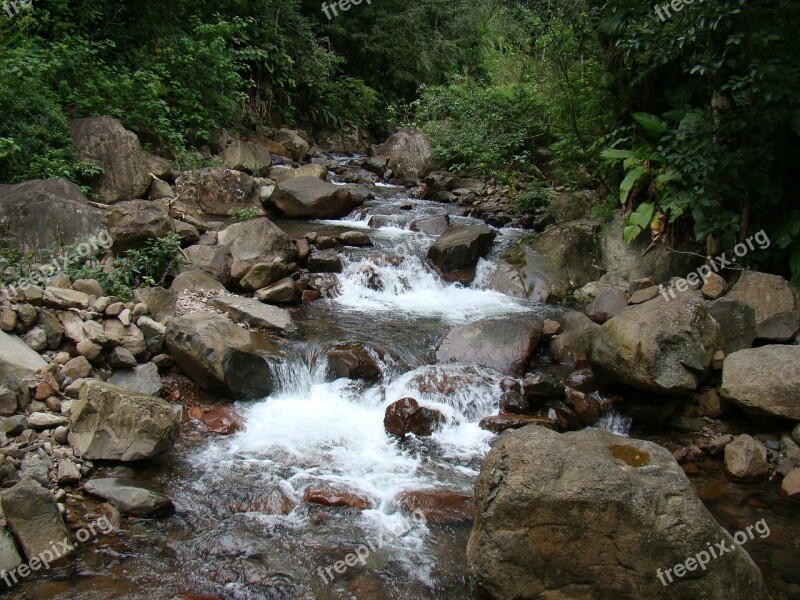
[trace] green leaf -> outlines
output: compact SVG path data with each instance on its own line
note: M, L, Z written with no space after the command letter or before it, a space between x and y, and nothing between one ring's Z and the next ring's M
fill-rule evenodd
M601 154L602 157L609 160L614 160L632 158L636 158L637 154L633 151L617 149L605 149Z
M649 168L645 167L638 167L629 171L620 185L620 200L622 204L626 203L632 190L642 177L649 172Z
M641 233L642 229L636 226L626 226L623 231L623 238L626 243L630 243L636 239L640 233Z
M637 226L643 230L648 228L653 219L655 206L651 203L642 203L636 210L629 215L626 221L627 224Z
M649 113L639 112L632 115L635 121L641 125L647 134L658 137L665 133L668 129L666 123L661 119Z

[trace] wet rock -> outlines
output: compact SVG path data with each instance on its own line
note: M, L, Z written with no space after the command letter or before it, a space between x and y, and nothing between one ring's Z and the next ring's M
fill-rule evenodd
M536 409L532 408L528 400L518 391L506 391L501 395L500 404L501 411L506 413L521 414L529 414Z
M114 242L113 247L115 252L120 253L126 250L143 246L147 240L162 238L174 232L174 224L166 208L160 203L143 200L132 200L118 203L105 213L105 225Z
M793 500L800 500L800 468L795 468L787 474L782 481L781 486L781 496Z
M69 440L77 456L92 460L131 461L149 459L164 453L174 445L179 433L178 419L164 400L131 391L95 380L81 380L79 399L74 401L71 408Z
M0 381L6 384L8 379L13 378L23 379L32 377L35 372L47 365L43 358L16 336L0 332Z
M765 479L768 474L769 468L766 449L760 442L748 435L741 435L725 446L724 455L724 466L726 474L732 479L738 481L752 482Z
M564 381L564 386L583 392L591 392L596 390L598 386L597 382L591 369L585 368L572 372Z
M189 418L200 423L204 431L221 435L229 435L245 429L244 423L242 418L233 407L225 405L203 406L195 405L190 408L188 412Z
M403 180L416 180L426 175L431 163L431 148L429 140L422 132L414 128L403 128L392 135L378 150L378 155L388 157L388 168L392 171L395 178Z
M409 513L421 513L428 524L451 525L472 522L474 515L475 506L472 494L454 490L412 490L404 492L397 496L397 501L404 510Z
M162 382L158 372L158 367L153 363L146 363L132 368L119 370L115 372L108 381L110 384L135 392L151 396L156 396L160 393L162 386Z
M599 401L594 397L588 394L569 388L567 388L565 402L575 413L578 417L583 425L588 427L594 425L599 420L602 413L602 407Z
M84 485L83 490L88 493L108 501L123 514L138 516L146 516L170 511L173 507L172 501L165 496L145 486L136 480L114 478L92 479Z
M522 384L522 390L524 395L529 401L534 409L539 407L546 401L552 399L563 399L565 392L565 387L563 382L557 377L540 372L527 373Z
M528 299L528 291L521 275L518 270L504 260L498 260L495 265L494 269L489 276L488 283L489 288L516 298Z
M308 258L308 271L315 273L341 273L343 269L342 261L338 254L332 251L327 251L323 252L315 252Z
M380 359L374 351L359 344L340 344L327 354L329 367L336 378L360 379L366 381L372 381L381 377Z
M800 419L800 346L788 345L771 345L736 352L726 357L723 365L722 382L720 392L723 398L752 413L796 420Z
M273 348L261 337L247 332L222 317L199 314L174 319L167 328L167 347L181 369L205 391L230 397L237 400L256 399L266 397L271 393L273 385L271 373L261 352L274 352Z
M219 233L219 244L230 250L231 260L231 274L234 279L238 280L245 276L254 266L261 264L270 264L276 261L287 263L291 262L296 256L295 248L287 234L266 218L258 218L232 225Z
M449 215L445 214L435 215L435 216L417 219L411 221L410 226L411 231L418 231L429 235L440 236L446 232L450 226L450 220Z
M602 324L611 318L617 315L628 306L628 301L626 295L620 290L615 288L602 293L592 302L586 307L585 312L588 317L596 323Z
M340 243L346 246L357 247L368 247L373 245L371 239L367 233L355 231L351 231L340 234L337 239Z
M719 324L725 340L724 351L727 355L741 350L751 348L756 338L757 332L755 309L744 302L727 298L723 298L709 304L709 313Z
M439 342L436 349L436 359L438 363L458 362L479 364L496 369L504 374L519 375L523 373L541 337L542 323L538 318L527 316L486 319L455 327L448 332Z
M575 411L568 405L564 402L556 401L548 401L537 413L538 416L543 417L556 424L558 429L565 431L576 431L583 428L582 421Z
M68 531L60 514L56 503L52 498L49 491L31 479L25 479L0 495L0 508L28 560L39 556L46 551L52 552L52 544L70 539ZM64 559L70 558L75 552L70 544L67 548L59 547Z
M186 204L189 208L198 209L206 214L227 217L232 209L255 209L261 214L263 210L261 204L258 190L255 181L251 176L239 171L219 168L205 168L197 170L185 172L176 180L175 190L180 201Z
M626 310L606 323L593 335L590 347L590 359L593 371L602 380L621 383L652 392L679 395L697 389L700 379L710 368L713 355L723 345L718 325L709 315L704 302L695 293L685 293L670 302L661 298Z
M481 257L485 256L496 236L496 232L492 229L481 225L460 225L451 228L437 238L428 251L428 258L438 270L445 274L467 269L474 268Z
M403 439L408 434L413 434L419 437L429 436L445 422L445 416L438 410L420 406L414 398L404 398L389 405L386 410L384 420L384 428L388 434Z
M480 592L491 598L516 598L555 595L572 598L586 594L601 597L664 597L664 588L657 574L706 547L708 540L724 540L729 547L736 543L703 506L669 451L653 443L634 440L594 429L560 435L541 427L526 427L502 437L485 459L476 486L476 519L467 550L469 566ZM670 597L767 598L765 586L758 569L745 551L728 552L688 579L675 577L669 585Z
M203 271L198 269L190 269L179 274L174 280L170 288L171 293L179 293L186 290L194 292L206 290L207 291L227 291L224 285Z
M551 342L549 348L550 354L556 362L571 364L582 364L588 361L588 350L594 333L601 327L589 319L585 314L575 311L571 311L561 315L558 319L561 325L561 332Z
M373 509L373 503L367 498L353 492L336 490L328 488L314 487L309 487L304 491L303 500L310 504L316 504L328 507L341 507L352 508L359 511Z
M518 429L528 425L533 425L547 427L553 429L557 429L557 424L549 418L538 415L507 414L501 415L493 415L482 418L479 424L480 428L495 433L501 433L507 430Z
M6 224L3 234L4 246L24 252L38 252L46 248L58 248L62 243L90 239L103 224L103 213L100 209L90 206L88 200L75 184L65 179L55 178L42 180L34 180L12 185L0 185L0 222Z
M758 338L767 341L783 342L791 339L798 330L798 305L797 296L790 283L780 276L752 271L742 271L740 278L729 293L728 298L732 300L738 300L752 307L755 311ZM779 327L777 323L771 319L784 315L785 327Z
M344 217L364 202L365 196L352 188L333 185L317 178L305 176L288 179L278 184L270 200L271 204L287 217L298 218L334 219Z
M255 295L259 301L268 304L295 304L301 301L302 297L302 290L298 283L290 277L286 277L268 287L258 290Z
M209 300L210 305L228 314L234 322L246 324L253 328L283 331L292 331L296 329L290 314L285 310L266 304L258 300L236 296L227 296L221 295Z

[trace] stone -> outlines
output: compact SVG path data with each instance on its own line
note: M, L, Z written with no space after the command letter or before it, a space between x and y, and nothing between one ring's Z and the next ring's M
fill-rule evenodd
M503 414L499 415L485 416L479 423L479 428L498 434L508 430L518 429L530 425L542 426L557 430L557 424L549 418L538 415Z
M17 315L12 309L8 308L3 308L0 314L0 330L7 332L13 332L17 324Z
M715 273L710 273L705 278L701 291L703 298L707 300L716 300L724 296L728 291L728 285L724 278Z
M106 204L112 204L122 201L140 198L147 191L150 181L144 154L137 136L124 128L118 120L107 116L71 120L69 124L75 148L80 161L97 165L104 170L101 174L91 179L90 186L93 192L102 198Z
M28 426L35 430L39 430L52 429L62 425L66 425L69 421L62 416L48 413L38 412L33 412L28 417Z
M126 326L118 319L109 319L104 322L104 328L108 341L109 345L122 347L129 351L135 357L140 357L144 355L147 349L145 339L143 333L137 326L133 324Z
M273 168L270 172L270 177L276 184L291 178L300 177L315 177L323 181L327 181L327 175L328 171L325 166L317 164L305 164L295 169L281 166Z
M115 347L107 353L107 359L111 367L115 369L124 369L133 367L137 365L137 360L130 351L122 347Z
M5 528L0 528L0 573L10 573L23 563L23 561L12 536Z
M46 347L51 350L56 350L60 347L63 337L64 331L56 315L53 311L46 309L40 309L37 319L37 326L45 333L46 339Z
M23 341L32 349L37 352L44 352L47 348L47 335L44 330L38 327L34 327L22 336Z
M22 479L28 478L32 479L44 487L49 489L50 483L50 477L48 465L37 453L27 453L23 459L20 471Z
M22 379L30 378L40 369L44 368L47 364L39 354L28 346L18 337L0 331L0 381L7 385L9 379L15 378Z
M151 396L156 396L160 393L162 386L162 382L158 372L158 367L152 363L148 363L141 365L136 365L131 368L123 368L115 372L108 381L110 384L135 392Z
M738 351L727 356L723 364L722 380L720 394L726 400L751 413L795 420L800 421L800 350L800 346L778 345L770 345L757 348Z
M696 293L686 293L673 300L668 301L662 298L627 309L604 324L592 337L589 356L593 371L602 381L621 383L643 390L672 395L681 395L697 389L704 374L709 371L713 355L723 345L719 327L709 314L704 301Z
M229 296L221 295L209 300L210 305L228 314L234 322L248 325L253 328L281 331L294 331L296 327L290 314L285 310L262 303L258 300L236 296Z
M105 225L113 240L113 248L115 252L121 253L127 250L142 247L146 241L163 238L174 232L174 224L166 208L161 203L144 200L131 200L117 203L105 213Z
M244 330L222 317L197 314L174 319L167 328L167 347L181 369L205 391L239 400L261 399L269 395L273 388L273 379L264 354L277 354L276 350L264 337Z
M222 435L231 435L246 428L242 418L233 407L219 404L210 407L202 406L192 406L187 413L190 419L197 421L201 424L204 431L211 433Z
M185 222L173 219L173 228L179 239L181 246L186 246L196 244L200 241L200 232L195 226Z
M351 508L359 511L373 509L373 502L368 498L360 495L353 492L336 490L328 488L310 487L304 491L303 498L307 503L320 505L328 507L340 507Z
M237 140L232 140L222 154L221 158L226 168L238 171L242 171L254 175L263 175L268 173L272 163L272 158L270 152L265 148L258 144Z
M281 145L291 156L295 160L299 160L303 158L307 155L310 148L309 143L300 136L296 130L281 129L274 134L274 141Z
M145 161L148 172L158 179L167 181L173 179L173 169L171 164L167 159L154 155L146 155Z
M345 232L337 236L337 240L344 246L359 247L369 247L373 245L369 235L366 232L351 231Z
M384 429L389 435L404 439L409 433L421 437L431 436L446 420L443 414L438 410L426 407L420 407L417 401L412 398L403 398L387 406L384 418Z
M302 297L302 291L299 285L291 277L287 277L274 284L256 292L256 298L261 302L268 304L294 304L300 302Z
M189 269L193 271L198 270L205 272L208 276L224 285L228 285L233 282L231 270L232 260L230 249L226 246L219 245L215 246L211 246L195 245L188 248L184 251L189 260ZM173 281L172 291L180 291L175 288Z
M269 263L261 263L253 266L240 281L240 285L243 289L253 291L265 288L274 283L287 276L287 265L277 259Z
M214 278L203 271L196 269L191 269L181 273L174 279L169 291L173 293L179 293L183 291L189 291L193 292L204 291L227 291L226 287Z
M481 257L485 256L496 236L496 232L491 228L480 225L460 225L449 228L445 233L438 237L428 250L427 257L441 273L451 273L465 269L474 268Z
M75 309L88 309L90 305L90 298L87 294L69 289L65 289L52 287L48 287L44 292L43 297L43 301L46 307L62 310Z
M533 409L539 408L545 401L554 399L557 400L563 399L565 394L565 387L563 382L557 377L536 371L538 372L527 373L522 383L522 390L523 394L530 404Z
M632 294L628 302L632 305L636 305L644 303L654 299L658 297L660 293L660 288L656 285L651 287L642 289Z
M496 369L504 374L519 375L523 373L541 337L542 323L538 318L529 316L486 319L455 327L445 334L436 347L436 363L458 362L478 364Z
M261 264L269 264L275 261L286 263L293 261L296 255L295 248L287 234L266 218L259 218L233 224L218 234L219 245L229 249L231 258L231 276L236 280L240 280L255 266Z
M384 156L388 159L388 168L392 171L394 178L402 180L417 180L426 175L431 165L432 158L430 141L420 130L408 127L401 129L395 133L378 149L377 154Z
M779 276L752 271L742 271L739 279L733 287L727 297L732 300L738 300L752 307L755 311L757 330L757 337L769 341L786 341L792 338L798 329L798 303L796 293L789 282ZM785 313L792 313L786 320L791 324L776 338L775 323L769 324L770 320Z
M592 302L588 305L584 311L589 318L596 323L602 324L611 318L617 315L628 306L628 300L625 294L620 290L615 288L602 293Z
M543 323L543 336L552 336L556 335L560 332L562 327L561 324L557 321L546 319Z
M714 302L709 303L709 313L717 321L724 336L725 344L723 349L726 354L731 354L741 350L751 348L756 338L757 330L755 309L744 302L727 298L723 298Z
M179 200L191 208L197 209L208 215L228 217L233 208L240 210L251 208L257 210L259 214L263 214L258 188L253 178L249 175L240 171L220 168L204 168L197 170L184 172L176 181L175 189Z
M663 598L698 598L767 598L766 586L757 567L742 547L718 557L704 569L684 578L674 577L665 589L658 574L707 547L709 541L725 540L726 546L736 547L735 542L705 508L670 452L657 444L615 435L607 431L589 430L559 434L542 427L525 427L500 437L484 461L475 488L475 522L467 548L468 565L479 592L487 598L580 597L613 598Z
M794 426L791 433L791 436L795 443L799 444L800 446L800 423L799 423Z
M137 322L137 325L143 334L147 351L153 354L157 354L161 352L166 338L166 326L159 322L154 320L147 316L140 316Z
M153 458L166 452L172 448L179 434L179 421L169 404L160 398L137 393L99 380L81 380L79 398L73 402L71 409L69 441L76 455L91 460L110 460L126 462Z
M573 310L562 315L558 318L562 330L551 342L549 348L550 354L556 362L577 365L587 362L589 349L592 337L601 328L584 314Z
M90 361L95 361L99 359L102 353L102 346L99 345L87 339L86 339L76 344L76 350L79 355Z
M592 395L569 388L566 391L565 404L571 408L580 420L583 426L589 427L597 423L602 414L602 407L599 401Z
M367 381L372 381L381 377L382 373L380 365L380 358L372 349L355 343L349 343L339 345L327 353L328 366L336 378L357 379Z
M149 308L150 317L162 324L168 319L174 317L177 298L175 293L162 287L151 287L149 288L140 288L133 291L133 301L144 304Z
M440 236L446 232L450 226L450 218L448 214L435 215L435 216L416 219L411 222L409 228L413 231L418 231L429 235Z
M753 482L765 479L769 471L769 466L766 449L759 441L748 435L741 435L725 446L724 455L724 468L727 475L732 479L736 481Z
M37 253L47 248L58 248L66 244L74 244L90 239L103 224L103 214L101 210L91 206L79 187L66 179L54 178L43 180L34 180L12 185L0 185L0 222L6 224L3 233L4 246L25 253Z
M342 261L339 255L333 251L325 251L321 252L315 252L308 258L308 271L315 273L341 273L343 269Z
M173 503L169 498L145 486L136 480L120 478L91 479L83 487L83 491L108 501L123 514L135 516L146 516L173 510Z
M290 218L335 219L345 216L363 203L366 197L363 193L359 193L357 189L344 186L337 186L314 177L304 176L289 179L278 184L270 200L271 204L284 215Z
M71 460L63 459L58 462L57 473L58 486L71 485L79 482L81 477L78 467Z
M4 385L0 387L0 417L6 417L14 415L18 408L18 402L16 393Z
M415 514L422 514L426 523L440 525L453 525L472 522L474 515L475 505L472 493L467 493L457 490L435 489L433 490L410 490L403 492L397 496L397 502L406 513Z
M793 468L783 479L781 485L781 496L793 500L800 500L800 468Z

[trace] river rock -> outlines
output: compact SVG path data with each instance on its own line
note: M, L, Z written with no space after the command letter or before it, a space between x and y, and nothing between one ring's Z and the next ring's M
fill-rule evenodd
M455 490L434 489L432 490L411 490L403 492L397 496L397 502L406 513L421 513L428 524L451 525L472 522L475 508L473 494Z
M11 378L23 379L32 377L35 372L47 365L42 357L23 342L19 337L0 331L0 380L4 383Z
M270 152L261 145L234 139L228 144L221 157L225 167L233 170L245 172L254 175L264 175L268 173L272 163L272 158Z
M459 225L451 228L437 238L428 251L427 258L443 273L451 273L462 270L474 268L481 257L485 256L496 236L496 232L491 228L480 225Z
M123 127L119 121L109 116L76 119L69 122L75 149L80 161L97 165L104 169L102 173L91 179L90 186L93 192L99 196L108 204L141 198L148 189L150 181L144 154L137 136Z
M158 367L152 363L148 363L141 365L134 365L133 368L125 368L115 371L108 381L110 384L135 392L151 396L156 396L160 393L162 386L162 382L158 372Z
M295 259L296 253L294 245L286 234L271 221L266 218L260 218L234 224L218 233L219 244L229 249L231 257L231 275L237 281L246 275L250 269L259 264L269 264L276 260L287 263Z
M273 205L286 216L292 218L334 219L343 217L362 204L365 199L364 195L357 193L351 188L334 185L321 180L317 177L304 176L289 179L278 184L270 200Z
M292 331L296 329L290 314L285 310L265 304L255 299L233 296L220 295L210 300L209 304L214 307L225 312L237 323L246 324L253 328L283 331Z
M301 166L295 169L282 166L273 168L270 173L270 177L276 184L289 179L299 177L315 177L323 181L327 180L328 169L324 165L310 163ZM276 172L279 168L280 172Z
M757 440L748 435L741 435L725 446L724 455L724 466L726 474L732 479L739 481L752 482L762 480L768 476L769 466L766 447Z
M381 377L380 358L373 350L356 343L340 344L327 354L328 365L336 378L357 379L367 381L372 381Z
M275 133L274 140L282 146L296 160L302 159L308 154L310 147L309 143L295 130L281 129Z
M384 419L384 428L389 435L404 439L406 435L413 434L419 437L428 437L443 424L446 420L443 414L438 410L427 407L420 407L417 401L412 398L404 398L390 404L386 409Z
M176 181L175 191L178 195L178 199L190 208L195 208L209 215L229 217L231 209L256 209L260 214L264 213L260 201L259 191L254 179L248 174L238 171L220 168L204 168L197 170L184 172Z
M628 300L625 294L620 290L615 288L599 294L585 309L585 313L594 323L602 324L618 314L628 306Z
M800 421L800 346L790 345L771 345L752 349L741 350L726 357L723 365L722 382L720 392L723 398L752 413Z
M697 389L700 379L709 370L714 353L722 346L722 338L717 324L710 316L703 300L695 293L684 293L669 302L662 297L644 304L629 308L607 322L593 335L590 347L590 359L593 371L602 380L621 383L644 390L665 394L680 395Z
M800 500L800 468L795 468L787 474L782 481L781 486L781 496L787 498L794 500Z
M147 516L171 510L173 506L172 500L133 479L115 478L102 478L88 481L83 487L84 491L90 494L101 498L109 502L123 514L137 516Z
M140 247L148 240L162 238L174 232L174 224L166 208L159 203L143 200L132 200L118 203L107 211L105 217L105 225L114 242L113 247L115 252L120 253L126 250Z
M556 362L579 365L587 362L589 349L593 335L601 327L584 314L576 311L570 311L558 317L558 322L561 327L560 333L550 341L549 350L551 355Z
M268 304L295 304L301 301L303 292L299 284L290 277L287 277L272 285L257 291L255 295L259 301Z
M241 417L232 406L219 404L209 407L196 405L191 407L188 412L189 418L199 422L205 431L221 435L229 435L245 429L245 425Z
M243 289L253 291L265 288L285 277L288 273L287 265L279 260L276 259L269 263L260 263L255 265L244 275L239 284Z
M670 584L664 571L707 548L707 543L724 540L728 547L736 546L731 536L719 525L697 497L688 480L668 450L655 444L592 429L562 435L541 427L527 427L501 437L485 459L476 486L476 518L467 549L468 565L480 592L488 598L578 597L605 598L663 598L766 599L767 593L759 570L742 547L711 560L706 569L681 578L672 573ZM666 588L659 579L659 573L666 579Z
M350 491L341 491L328 488L314 487L308 487L304 492L303 498L307 503L320 505L328 507L341 507L352 508L359 511L373 509L373 503L369 498Z
M179 433L179 422L170 405L160 398L138 393L100 381L87 379L80 382L79 397L71 406L69 441L77 456L92 460L132 461L149 459L164 453L174 445Z
M36 253L48 248L57 248L65 244L74 244L88 240L103 225L103 211L90 205L88 200L75 184L65 179L54 178L43 180L34 180L12 185L0 185L0 222L4 223L3 238L4 246L26 253Z
M387 157L389 169L393 172L394 178L402 180L417 180L426 175L431 165L431 147L430 142L423 132L414 128L403 128L395 133L377 150L377 154Z
M181 273L174 279L169 291L173 293L179 293L183 291L189 291L193 292L202 291L227 291L226 287L221 283L205 272L198 269L191 269Z
M436 359L438 363L458 362L479 364L496 369L505 374L519 375L523 373L541 337L542 323L538 318L530 316L485 319L453 328L441 339L436 348Z
M410 229L413 231L418 231L429 235L440 236L446 232L450 226L450 218L448 214L434 215L436 216L422 218L413 220L410 224Z
M583 426L589 427L595 424L600 418L602 414L602 407L599 401L592 395L569 388L566 391L565 404L570 407L580 420Z
M342 245L354 247L368 247L373 245L371 240L368 234L364 232L354 231L348 231L337 236L337 239Z
M752 307L755 311L758 338L768 341L782 342L792 339L798 330L798 297L791 284L780 276L752 271L742 271L740 278L733 287L727 298L740 301Z
M227 246L218 245L214 246L195 245L188 248L184 251L189 260L189 270L199 270L204 272L213 279L224 285L228 285L233 282L231 270L232 262L232 256L230 250ZM179 291L172 287L173 291Z
M508 430L518 429L529 425L544 426L555 430L558 426L555 422L548 418L540 415L503 414L501 415L493 415L484 417L479 424L480 428L498 434Z
M246 331L222 317L196 314L174 319L167 328L167 347L181 369L205 391L238 400L248 400L264 398L270 394L273 388L272 375L262 352L275 353L275 349L261 336Z
M312 253L308 260L308 270L313 273L341 273L343 269L342 261L338 253L334 251L324 251L322 252L316 252Z
M64 541L68 543L68 548L59 547L64 558L72 557L74 551L69 542L69 532L49 491L31 479L24 479L0 495L0 508L28 560L38 556L46 550L52 552L52 545Z

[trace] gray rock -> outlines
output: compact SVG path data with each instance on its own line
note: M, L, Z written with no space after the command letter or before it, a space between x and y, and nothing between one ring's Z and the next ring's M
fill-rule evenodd
M302 291L299 285L291 277L287 277L274 284L256 292L256 298L261 302L268 304L294 304L300 302L302 295Z
M31 429L38 430L52 429L59 426L64 425L69 421L62 416L49 413L39 412L33 412L28 417L28 425Z
M152 363L146 363L132 368L119 370L114 373L108 382L113 385L135 392L152 396L157 396L161 390L162 386L162 382L158 372L158 367Z
M74 484L80 481L80 472L77 466L71 461L67 459L63 459L59 461L57 471L57 481L60 486Z
M32 349L37 352L41 352L47 349L47 335L44 330L38 327L33 327L22 337L23 341Z
M156 354L160 352L165 342L166 334L166 326L146 316L141 316L137 322L137 325L144 336L147 350L152 354Z
M16 413L18 406L17 394L6 386L0 386L0 417L7 417Z
M295 130L281 129L275 133L274 140L287 150L295 160L299 160L303 158L308 154L310 147L309 143Z
M262 215L263 209L260 202L259 191L254 179L248 174L234 170L218 168L205 168L197 170L185 172L176 180L175 190L180 201L184 203L190 208L199 210L209 215L228 217L232 209L255 209Z
M137 326L133 324L126 326L118 319L109 319L104 322L104 329L108 340L108 344L112 346L120 346L126 349L135 357L142 357L146 351L146 345L143 333Z
M35 372L47 365L42 357L28 346L18 337L0 331L0 381L6 383L6 379L13 378L23 379L32 377Z
M724 455L724 465L725 471L733 480L751 482L765 479L769 471L769 466L766 449L760 442L748 435L741 435L725 446Z
M740 301L754 307L757 327L757 337L766 341L784 342L791 339L798 330L798 302L797 295L790 283L780 276L751 271L742 271L740 278L731 290L727 298ZM778 323L772 320L779 317Z
M107 357L110 367L117 369L125 369L137 366L137 360L130 351L122 347L116 347L108 352Z
M31 452L26 455L22 462L20 472L22 478L30 478L46 488L50 487L50 477L48 465L35 453Z
M185 252L190 262L190 269L203 271L213 279L225 285L229 285L233 280L231 273L232 256L229 248L221 245L214 246L194 245L186 249ZM172 291L180 291L175 288L173 283Z
M742 350L751 348L756 338L757 332L755 309L746 303L728 298L723 298L714 302L709 303L709 313L719 324L725 340L724 353L728 355Z
M165 496L148 488L136 480L114 478L92 479L84 485L83 489L88 493L108 501L123 514L137 516L146 516L173 509L172 501Z
M462 270L474 268L481 257L485 256L496 236L496 232L491 228L480 225L460 225L451 228L439 237L428 250L428 259L443 273L451 273Z
M149 309L151 318L163 324L167 319L174 317L177 298L175 292L159 287L152 287L150 288L142 288L134 290L133 295L134 302L145 304Z
M322 252L316 252L312 253L308 260L308 270L313 273L341 273L343 269L342 261L339 255L334 251L324 251Z
M593 321L601 325L611 318L617 315L628 306L628 300L624 292L618 289L612 289L598 295L596 299L587 306L585 310L586 315Z
M227 168L248 173L252 175L259 175L268 173L272 163L271 153L261 145L249 142L245 142L238 140L232 140L225 149L221 157L224 164Z
M570 311L558 317L558 321L561 325L561 331L550 343L549 350L553 359L559 363L574 364L584 364L588 359L588 351L594 334L601 327L582 313L575 311Z
M413 231L418 231L430 235L440 236L445 233L450 226L450 220L449 215L445 214L435 215L435 216L417 219L413 220L410 224L410 229Z
M298 218L334 219L344 217L363 203L366 197L353 188L338 186L322 181L318 178L306 176L289 179L278 184L270 200L271 204L287 217Z
M170 288L171 292L179 293L183 291L227 291L226 287L221 283L203 271L196 269L181 272L174 280Z
M62 310L75 309L87 309L90 305L90 297L86 294L69 289L53 287L47 287L44 292L43 297L44 304L48 307Z
M18 549L11 534L4 528L0 528L0 573L8 573L15 569L23 562Z
M396 179L415 180L425 176L431 165L431 145L425 134L414 128L403 128L391 136L378 150L379 155L387 157L388 161L388 167L393 173Z
M235 322L246 324L254 328L284 331L292 331L296 329L290 314L285 310L265 304L257 300L235 296L226 296L222 295L214 298L209 302L212 306L226 312Z
M105 224L108 231L114 241L113 248L115 252L120 253L126 250L143 246L147 240L162 238L174 232L174 223L167 210L161 203L144 200L132 200L118 203L107 211L105 217Z
M292 262L296 255L296 250L288 235L267 218L261 218L233 224L218 234L219 244L223 247L229 249L231 258L231 276L238 281L253 267L258 264L271 263L276 260L286 263Z

